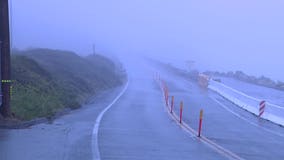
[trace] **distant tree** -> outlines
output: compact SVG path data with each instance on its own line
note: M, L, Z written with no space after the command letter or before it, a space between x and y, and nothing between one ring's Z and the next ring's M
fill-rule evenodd
M240 80L246 81L247 82L249 78L250 77L243 72L241 71L236 71L235 73L235 77Z
M261 85L269 87L275 87L276 85L276 83L274 81L267 77L263 76L261 76L258 80L258 84Z
M228 73L227 71L227 76L232 77L234 76L234 72L230 71Z
M280 81L277 81L276 85L276 89L284 90L284 82Z

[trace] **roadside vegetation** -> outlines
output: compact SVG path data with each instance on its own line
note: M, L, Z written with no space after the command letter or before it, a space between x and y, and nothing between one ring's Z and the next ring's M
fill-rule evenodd
M81 57L72 52L46 49L30 49L32 50L20 51L14 51L11 58L12 62L12 87L11 109L17 118L23 120L29 120L40 117L51 117L56 113L66 108L70 108L72 109L79 108L87 99L103 90L121 85L124 77L122 69L117 67L115 63L109 59L103 56L97 54L86 57Z

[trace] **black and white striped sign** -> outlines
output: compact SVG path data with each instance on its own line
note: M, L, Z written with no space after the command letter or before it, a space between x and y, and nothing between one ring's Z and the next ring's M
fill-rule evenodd
M261 101L259 105L259 116L260 118L263 114L265 109L265 101Z

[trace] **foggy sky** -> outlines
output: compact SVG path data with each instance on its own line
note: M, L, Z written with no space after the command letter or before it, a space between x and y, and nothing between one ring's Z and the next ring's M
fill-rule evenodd
M275 79L284 80L284 75L282 71L284 54L284 0L278 0L207 0L81 0L12 0L12 42L14 47L22 49L30 47L45 47L72 50L80 54L85 55L92 52L92 44L95 43L98 52L116 54L123 58L129 55L145 54L181 64L186 60L196 60L195 67L204 70L208 69L221 71L240 70L257 76L264 75Z

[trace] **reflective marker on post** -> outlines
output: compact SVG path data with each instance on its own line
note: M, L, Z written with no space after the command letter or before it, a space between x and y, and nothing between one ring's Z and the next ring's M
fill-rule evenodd
M182 116L183 106L183 102L181 100L180 107L180 125L182 122Z
M171 103L171 108L170 113L173 113L174 100L174 96L172 96Z
M259 116L260 118L263 114L265 109L265 101L261 101L259 105Z
M203 113L203 109L201 109L200 112L200 117L199 124L198 137L202 136L201 135L202 123Z

